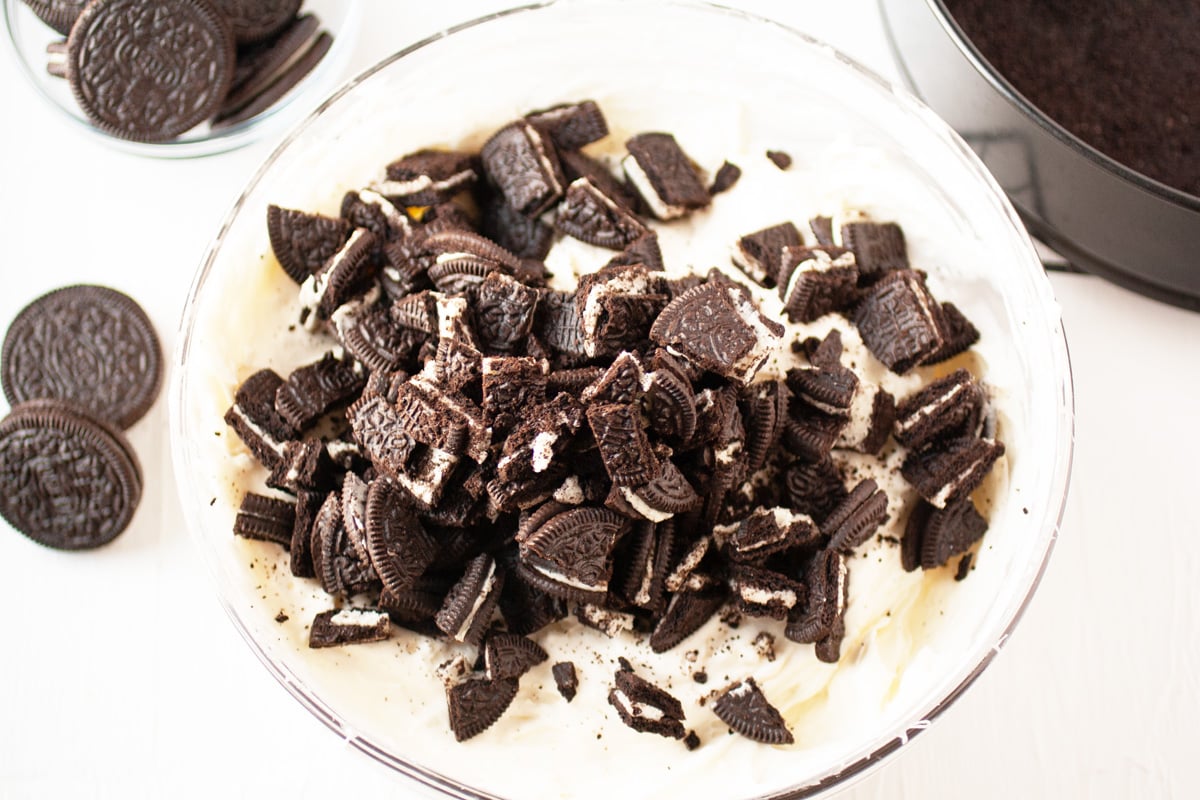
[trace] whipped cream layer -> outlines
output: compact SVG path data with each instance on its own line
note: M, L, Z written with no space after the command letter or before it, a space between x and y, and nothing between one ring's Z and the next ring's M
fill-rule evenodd
M376 115L389 94L368 82L337 119L319 120L265 175L228 233L202 292L190 345L187 421L197 440L188 444L203 467L193 478L207 505L202 522L226 600L283 681L339 733L378 755L501 797L602 798L621 796L754 797L812 783L842 771L928 724L923 718L984 659L1026 591L1043 553L1033 551L1024 497L1038 497L1039 459L1023 455L1047 451L1034 429L1024 322L1005 295L1014 245L1008 222L977 182L924 128L884 105L895 126L852 124L857 112L821 115L813 107L781 109L750 102L735 82L662 101L662 87L623 84L621 90L598 91L595 76L581 76L577 85L545 91L534 82L495 98L476 88L477 107L438 97L432 89L413 102L445 110L448 116ZM260 488L264 474L221 419L239 382L262 366L285 374L337 344L297 326L296 287L273 262L263 222L267 203L336 215L342 192L370 184L390 159L424 146L477 148L489 132L525 111L588 96L600 102L613 134L587 151L616 163L628 135L647 130L668 130L711 176L726 158L742 167L743 178L708 209L672 222L654 222L670 273L721 269L753 289L765 313L785 323L776 293L758 288L731 263L731 251L739 236L790 219L806 233L809 217L862 212L903 226L913 266L928 271L932 293L959 306L983 333L975 351L939 367L937 374L965 365L987 383L1008 452L975 498L991 524L967 581L954 582L953 567L905 574L896 547L913 494L896 472L904 454L890 442L883 458L840 453L848 483L873 476L889 495L889 522L851 558L845 640L836 666L817 661L812 646L787 641L779 623L746 617L735 630L715 619L668 653L653 654L643 636L620 629L611 637L568 618L534 635L551 659L524 676L517 698L495 727L460 745L449 730L440 665L473 651L402 630L385 642L320 650L307 648L308 622L332 603L315 582L293 578L280 548L232 536L232 521L243 491ZM640 673L678 697L703 745L697 750L625 727L606 699L621 655ZM707 706L710 694L752 676L795 732L795 745L772 748L730 733ZM902 399L934 376L927 370L893 376L867 352L848 321L830 316L807 326L791 326L761 375L780 375L793 363L790 342L840 327L846 349L842 361ZM564 238L547 258L560 286L604 263L613 253ZM570 704L557 693L549 667L569 659L579 671L579 693ZM765 157L766 149L787 150L795 164L783 172Z

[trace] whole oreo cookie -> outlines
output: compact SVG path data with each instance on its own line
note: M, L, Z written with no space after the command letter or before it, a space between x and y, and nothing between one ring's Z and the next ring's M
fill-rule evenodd
M302 0L211 0L217 8L228 20L238 44L247 44L261 41L278 32L294 19L302 4Z
M40 400L18 405L0 424L0 514L15 528L41 545L64 550L92 549L111 541L128 526L143 492L141 470L133 450L117 429L88 417L78 408L58 401Z
M234 72L236 55L233 34L225 17L209 0L92 0L82 12L69 33L67 74L76 100L89 119L104 132L130 140L153 143L173 139L217 113L230 87Z
M25 4L44 22L52 28L65 36L69 33L74 23L86 4L88 0L24 0Z
M147 412L159 391L162 370L160 344L149 319L137 303L118 291L95 285L76 285L53 291L28 304L11 324L0 352L0 378L6 398L13 405L36 399L59 399L75 403L99 419L127 429Z

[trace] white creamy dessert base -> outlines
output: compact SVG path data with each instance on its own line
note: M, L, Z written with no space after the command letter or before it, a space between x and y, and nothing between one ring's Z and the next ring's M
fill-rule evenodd
M1010 448L975 498L991 525L967 581L953 581L955 558L947 568L906 574L900 566L898 540L915 494L897 474L903 453L890 441L883 459L838 451L850 487L861 477L874 477L889 496L889 522L850 558L850 594L839 664L818 662L813 647L786 640L780 622L747 617L733 630L715 618L667 653L653 654L644 636L624 630L611 637L569 618L532 635L551 658L522 677L517 698L494 727L459 745L449 729L439 664L472 650L399 629L388 642L309 650L308 623L332 603L316 581L292 578L286 554L276 546L237 538L230 532L237 505L246 489L261 491L264 473L221 419L240 380L264 366L285 375L337 345L330 337L315 337L297 324L297 288L276 265L268 247L245 260L238 275L223 275L222 302L198 323L192 363L205 379L214 435L209 442L217 514L229 524L207 532L244 572L239 616L304 693L343 717L342 733L474 788L506 797L575 798L658 795L709 798L757 796L823 775L831 760L849 766L878 746L861 733L894 729L921 703L932 706L941 680L968 667L977 627L1006 576L1019 504L1006 480L1013 452L1020 454L1021 409L1009 407L1010 382L1019 371L1004 340L995 334L992 288L956 272L963 259L988 260L978 241L960 233L909 170L893 169L887 153L843 142L810 151L779 140L746 141L742 131L713 136L682 123L668 129L710 174L727 158L744 171L734 188L714 198L712 208L672 222L656 223L668 273L699 272L717 266L753 290L765 314L784 323L777 292L760 288L731 265L731 249L740 236L791 219L812 243L807 219L861 209L877 219L898 221L906 233L912 265L928 271L934 297L958 304L984 334L973 353L938 367L937 376L966 365L987 383L1001 423L997 434ZM703 745L691 753L679 742L626 728L607 699L619 655L630 659L638 673L679 698ZM791 747L769 747L730 733L701 700L750 676L787 720L796 740ZM866 351L849 321L832 315L807 326L788 325L782 349L762 369L759 378L780 375L793 364L790 342L840 328L846 348L842 361L901 399L932 379L932 371L893 376ZM547 260L557 285L573 286L576 275L602 266L614 253L562 238ZM374 173L362 173L337 186L308 186L308 195L329 197L317 202L279 196L267 202L335 215L343 190L367 184ZM587 152L616 156L636 119L618 101L597 97L615 131ZM579 676L579 693L570 704L559 695L549 669L557 661L573 661ZM768 148L789 150L796 163L783 172L764 156ZM374 163L376 171L401 152L383 152ZM724 149L740 136L738 150Z

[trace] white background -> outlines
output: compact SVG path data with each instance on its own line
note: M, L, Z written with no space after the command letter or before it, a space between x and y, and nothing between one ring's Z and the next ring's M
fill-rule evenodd
M848 799L1144 798L1200 796L1195 755L1200 736L1200 436L1198 420L1200 317L1132 295L1092 277L1053 275L1072 351L1077 399L1077 443L1074 478L1061 537L1041 587L1005 650L968 693L897 757L838 797ZM147 491L134 525L111 546L88 554L62 554L35 545L0 525L0 797L409 797L415 795L400 779L344 745L275 684L228 623L184 528L169 458L165 401L161 401L130 433L144 466ZM130 293L148 309L170 354L186 289L208 242L239 191L276 142L266 140L231 154L169 163L121 154L70 129L36 96L6 53L0 63L0 330L35 295L81 280L108 284ZM748 1L735 4L790 23L829 41L889 77L896 76L872 0ZM366 22L346 78L395 50L451 24L506 5L485 1L363 0Z

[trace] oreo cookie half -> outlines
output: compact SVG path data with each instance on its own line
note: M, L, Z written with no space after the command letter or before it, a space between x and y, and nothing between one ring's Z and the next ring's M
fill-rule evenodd
M389 616L381 610L368 608L347 608L329 610L319 613L314 619L310 627L309 647L314 649L387 640L390 636L391 626Z
M794 738L781 714L767 699L753 678L747 678L726 688L712 705L713 713L735 731L757 742L776 745L793 744Z

